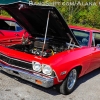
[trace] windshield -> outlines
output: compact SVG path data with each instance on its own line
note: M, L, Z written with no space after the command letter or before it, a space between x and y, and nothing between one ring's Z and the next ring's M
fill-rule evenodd
M81 46L88 46L89 38L89 32L82 31L73 29L71 29L73 32L77 40Z

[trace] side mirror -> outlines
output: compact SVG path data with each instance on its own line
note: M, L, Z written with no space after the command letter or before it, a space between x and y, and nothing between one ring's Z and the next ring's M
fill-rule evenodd
M97 44L96 47L99 48L100 48L100 44Z

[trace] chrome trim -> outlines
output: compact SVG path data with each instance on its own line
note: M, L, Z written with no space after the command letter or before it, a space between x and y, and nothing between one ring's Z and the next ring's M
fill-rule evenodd
M1 59L0 60L0 61L7 64L8 65L13 66L17 68L19 68L30 71L34 71L32 70L18 66L11 64L10 64L5 61ZM27 62L24 61L20 60L19 60L15 58L12 58L1 53L0 54L1 55L2 55L10 59L13 59L17 61L24 62L28 64L33 64L30 62L31 63Z
M48 76L50 77L43 76L39 74L35 73L31 73L27 71L23 71L22 69L13 68L10 66L5 65L0 63L1 69L2 70L8 73L9 74L14 75L28 81L36 84L46 88L48 88L54 85L54 78L56 77L52 77ZM43 83L41 84L37 84L36 81L36 80L39 80Z
M8 65L9 66L11 66L15 68L15 69L18 68L23 69L21 70L32 71L34 73L38 73L40 72L33 70L31 70L21 67L10 64L2 60L0 60L1 61L0 64L2 62ZM40 73L41 74L46 76L50 76L45 74L43 74L45 73Z
M21 68L21 69L29 71L33 71L35 70L30 70L25 68L14 65L10 64L0 59L0 61L2 61L2 62L11 66L13 66L17 68Z
M1 59L0 60L0 61L8 65L8 66L12 66L16 68L18 68L29 71L32 71L36 73L39 71L32 70L18 66L11 64L10 64L6 62ZM14 58L14 59L15 60L23 62L30 64L33 64L31 63L20 60ZM13 59L13 58L12 58L1 53L0 54L1 55L2 55L8 58ZM47 76L51 76L43 73L42 73L40 74ZM37 61L33 61L31 62L35 62ZM41 63L41 65L42 65L42 64ZM33 67L32 66L32 68L33 68ZM42 68L42 67L41 66L41 68Z
M60 80L55 71L53 70L56 76L58 82L62 82L64 80Z

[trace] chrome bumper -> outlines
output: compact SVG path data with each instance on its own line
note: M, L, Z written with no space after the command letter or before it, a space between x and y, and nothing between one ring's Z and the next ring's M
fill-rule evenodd
M34 73L29 73L28 71L24 71L20 69L13 68L9 66L7 66L3 64L0 63L0 69L8 73L9 74L19 77L30 82L34 83L43 87L48 88L54 85L54 77L49 77L49 78L45 76L42 76L38 74ZM37 81L38 80L43 84L37 84L36 80Z

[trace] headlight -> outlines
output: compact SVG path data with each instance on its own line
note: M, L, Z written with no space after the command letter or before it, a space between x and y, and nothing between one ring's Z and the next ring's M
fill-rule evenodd
M41 64L38 62L32 62L33 66L33 70L40 72L41 72Z
M52 74L52 70L50 66L48 65L43 64L42 66L42 70L44 74L51 75Z

